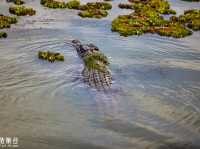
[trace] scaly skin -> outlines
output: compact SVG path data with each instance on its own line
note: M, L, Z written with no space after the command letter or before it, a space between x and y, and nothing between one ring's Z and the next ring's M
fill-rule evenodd
M103 71L102 71L95 69L90 69L85 66L82 72L83 78L85 82L89 84L89 86L93 87L99 90L104 90L110 88L112 81L111 73L110 72L107 68ZM72 42L77 52L77 53L82 60L83 60L85 56L91 53L99 51L98 47L92 44L81 44L81 42L77 40L73 40Z

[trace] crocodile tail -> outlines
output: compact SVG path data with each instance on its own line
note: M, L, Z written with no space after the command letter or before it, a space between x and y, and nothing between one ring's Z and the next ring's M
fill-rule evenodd
M111 84L112 84L112 80L110 71L109 70L103 71L105 72L94 69L89 69L86 67L85 67L82 72L83 77L84 81L90 85L90 86L95 88L99 90L105 90L109 88L110 88Z

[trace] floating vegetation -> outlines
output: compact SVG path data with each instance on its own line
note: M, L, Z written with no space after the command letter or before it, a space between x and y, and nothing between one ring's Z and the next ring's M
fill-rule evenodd
M112 8L112 5L108 3L104 2L90 2L84 5L80 5L79 9L83 11L80 11L78 14L78 15L84 18L86 17L91 18L99 18L106 17L108 14L109 13L105 10L108 10Z
M118 6L121 8L135 9L135 12L128 15L121 15L112 21L112 31L115 31L120 33L120 35L125 36L136 35L140 35L146 33L158 33L164 35L169 35L168 32L170 27L170 31L176 27L178 27L178 24L177 24L173 26L169 21L164 19L160 14L176 14L175 10L170 9L170 6L168 2L164 0L141 0L143 1L137 0L130 0L128 1L132 3L130 4L122 4ZM177 35L173 34L169 34L173 37L177 37ZM179 35L182 33L180 29ZM181 37L185 35L185 33L182 34ZM183 31L187 30L185 27ZM180 25L182 28L181 24Z
M137 11L128 15L122 15L117 17L112 23L112 31L118 32L123 36L137 35L141 35L145 33L158 33L159 35L175 37L175 38L179 38L187 36L192 34L193 33L182 24L178 22L174 22L167 20L166 20L155 11L151 10L148 10L144 12L139 11L138 13Z
M0 29L6 28L10 28L11 24L13 24L17 23L17 19L15 17L5 16L1 14L0 15ZM6 38L7 37L7 33L5 32L0 32L0 38Z
M79 9L80 5L80 1L76 0L72 0L68 2L67 1L66 5L68 9Z
M7 33L5 32L0 32L0 38L6 38L7 37Z
M45 7L52 8L57 9L55 8L60 8L65 9L63 8L73 9L82 10L77 14L81 17L86 18L84 17L93 18L99 18L106 17L108 14L109 13L105 10L108 10L112 8L112 5L108 3L104 2L89 2L83 5L80 5L80 1L76 0L72 0L66 3L65 2L61 2L54 0L41 0L41 4L45 6Z
M24 1L20 0L6 0L7 2L11 2L17 5L21 5L25 3Z
M19 5L23 5L25 2L21 0L14 0L14 4Z
M83 5L81 5L79 9L82 10L97 9L105 10L109 10L113 7L112 6L110 3L104 2L88 2L87 4Z
M200 10L196 9L190 9L192 10L188 10L184 11L184 14L179 16L178 20L183 23L189 28L193 29L194 30L200 30Z
M109 14L108 13L106 10L96 9L90 9L88 10L81 11L77 14L80 16L84 18L86 17L91 18L100 18L105 17Z
M161 14L176 14L176 11L171 9L170 10L170 6L168 2L169 1L163 0L141 0L143 1L135 0L128 0L132 3L135 10L135 11L139 12L137 11L145 11L149 9L152 9Z
M112 21L112 31L115 31L121 33L119 34L125 36L132 35L140 35L144 33L149 31L150 32L154 32L154 28L157 26L161 26L165 24L167 21L163 19L164 18L160 16L154 11L149 11L147 12L143 12L145 13L140 12L136 13L132 13L129 15L121 15L117 17L117 18Z
M48 51L39 51L38 54L38 58L41 59L48 60L49 62L53 62L57 60L58 61L64 61L64 55L61 54L56 52L56 53Z
M80 3L80 1L76 0L72 0L66 3L65 2L61 2L54 0L41 0L40 3L46 7L55 9L59 8L60 9L68 8L69 9L79 9Z
M123 36L137 35L141 35L145 33L156 33L162 36L170 36L176 38L180 38L191 35L192 33L191 29L196 30L200 30L200 10L194 9L185 11L184 14L178 17L174 16L171 16L169 20L165 19L164 18L161 14L166 14L164 15L172 14L176 14L175 10L170 9L170 6L168 2L164 0L128 0L133 4L120 4L119 7L122 8L135 9L134 13L132 13L128 15L121 15L112 21L112 31L116 32L120 32L118 33Z
M167 26L161 27L156 31L159 35L164 36L169 36L177 38L182 38L186 36L188 36L192 34L192 33L193 32L188 29L183 25L179 23L177 23L170 22L166 25Z
M61 2L53 0L41 0L40 3L46 7L51 8L55 8L53 9L59 8L64 9L62 8L67 8L67 6L65 2Z
M13 24L17 23L17 19L15 17L5 16L1 14L0 15L0 29L7 28L9 28L11 24Z
M31 16L36 14L36 12L33 8L29 8L24 6L12 6L9 8L9 12L12 14L14 14L18 16L23 16L27 15Z
M120 3L118 6L119 8L124 9L133 9L133 7L134 9L133 4L124 3Z

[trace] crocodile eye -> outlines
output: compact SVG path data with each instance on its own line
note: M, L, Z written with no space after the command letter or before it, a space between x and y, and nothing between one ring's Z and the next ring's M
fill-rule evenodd
M76 44L81 42L78 40L72 40L72 43Z

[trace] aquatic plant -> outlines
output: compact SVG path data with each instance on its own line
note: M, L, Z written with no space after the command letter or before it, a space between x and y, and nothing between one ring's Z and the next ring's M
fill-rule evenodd
M11 2L17 5L21 5L25 3L24 1L20 0L6 0L7 2Z
M7 37L7 33L5 32L0 32L0 38L6 38Z
M143 12L147 10L152 9L157 12L161 14L176 14L176 11L171 9L170 10L170 6L168 2L169 1L163 0L141 0L143 1L135 0L130 0L128 1L132 2L133 6L135 10L135 11L139 12L137 11L141 11Z
M67 8L67 4L65 2L61 2L53 0L41 0L40 3L42 5L49 8L55 8L53 9L61 8L59 9Z
M80 3L80 1L78 0L71 0L66 3L65 2L61 2L54 0L42 0L40 1L41 5L45 5L44 6L49 8L58 9L58 8L61 9L67 8L70 9L79 9Z
M188 36L192 34L192 33L193 32L188 29L183 25L177 22L178 23L169 22L166 26L158 28L157 31L158 34L162 36L171 36L177 38L182 38L186 36Z
M120 3L118 6L119 8L124 9L133 9L133 4L124 3Z
M187 27L192 29L195 30L200 30L200 9L193 9L189 10L185 10L183 15L180 15L178 19L181 23L184 23Z
M200 10L197 9L187 10L183 13L185 14L178 16L180 17L172 16L171 16L169 20L165 19L164 18L161 14L166 14L164 15L172 14L176 14L175 10L170 9L170 6L168 2L164 0L130 0L128 1L132 3L132 7L124 5L120 5L119 7L130 8L136 10L132 13L128 15L121 15L112 21L112 31L117 32L122 36L139 35L146 33L156 33L162 36L170 36L176 38L180 38L191 35L192 31L188 28L195 30L200 30Z
M80 1L76 0L72 0L66 3L66 7L69 9L79 9L80 3Z
M25 3L24 1L20 0L14 0L14 4L19 5L21 5Z
M56 53L48 51L38 51L38 58L41 59L48 60L49 62L53 62L57 60L58 61L64 61L64 55L61 54L56 52Z
M64 8L73 9L82 10L77 14L80 16L84 18L86 17L93 18L99 18L106 17L108 14L109 13L105 10L108 10L112 8L112 5L108 3L104 2L89 2L83 5L80 5L80 1L76 0L72 0L67 2L68 3L63 2L59 2L54 0L41 0L40 3L46 7L51 8Z
M125 36L134 35L140 35L148 31L151 27L163 25L165 22L165 20L154 11L148 11L146 12L142 12L132 13L129 15L121 15L117 17L117 18L112 21L112 31L115 31L121 33L119 34Z
M11 24L13 24L17 23L17 19L15 17L5 16L1 14L0 15L0 29L7 28L9 28Z
M11 24L13 24L17 23L17 19L14 17L7 16L0 14L0 29L6 28L10 28ZM0 32L0 38L6 38L7 37L7 33L5 32Z
M192 34L193 33L182 24L178 22L174 22L171 20L166 20L155 11L152 9L148 9L145 11L137 11L128 15L123 15L119 16L115 19L112 22L112 31L121 33L119 34L123 36L137 35L141 35L145 33L156 33L163 36L169 36L173 37L178 38L184 37Z
M169 2L165 0L150 0L148 4L148 6L149 4L151 8L153 8L158 12L162 14L176 14L176 11L171 9L170 8Z
M30 15L31 16L36 14L36 12L33 8L29 8L24 6L12 6L9 8L9 12L12 14L16 14L14 15L21 16Z
M100 18L105 17L109 14L108 13L106 10L96 9L90 9L88 10L81 11L77 14L80 16L84 18L86 17L91 18Z
M112 5L110 3L102 2L90 2L84 5L80 5L79 9L82 10L77 14L80 16L84 18L86 17L91 18L99 18L106 17L108 14L109 13L105 10L108 10L112 8Z
M98 51L94 51L96 52L89 53L85 55L83 59L85 66L89 69L95 69L100 71L104 71L106 70L106 66L110 64L109 63L107 57L105 55Z
M95 9L108 10L112 8L112 5L110 3L104 2L89 2L84 5L80 5L79 9L82 10L86 10L93 9L94 10Z

